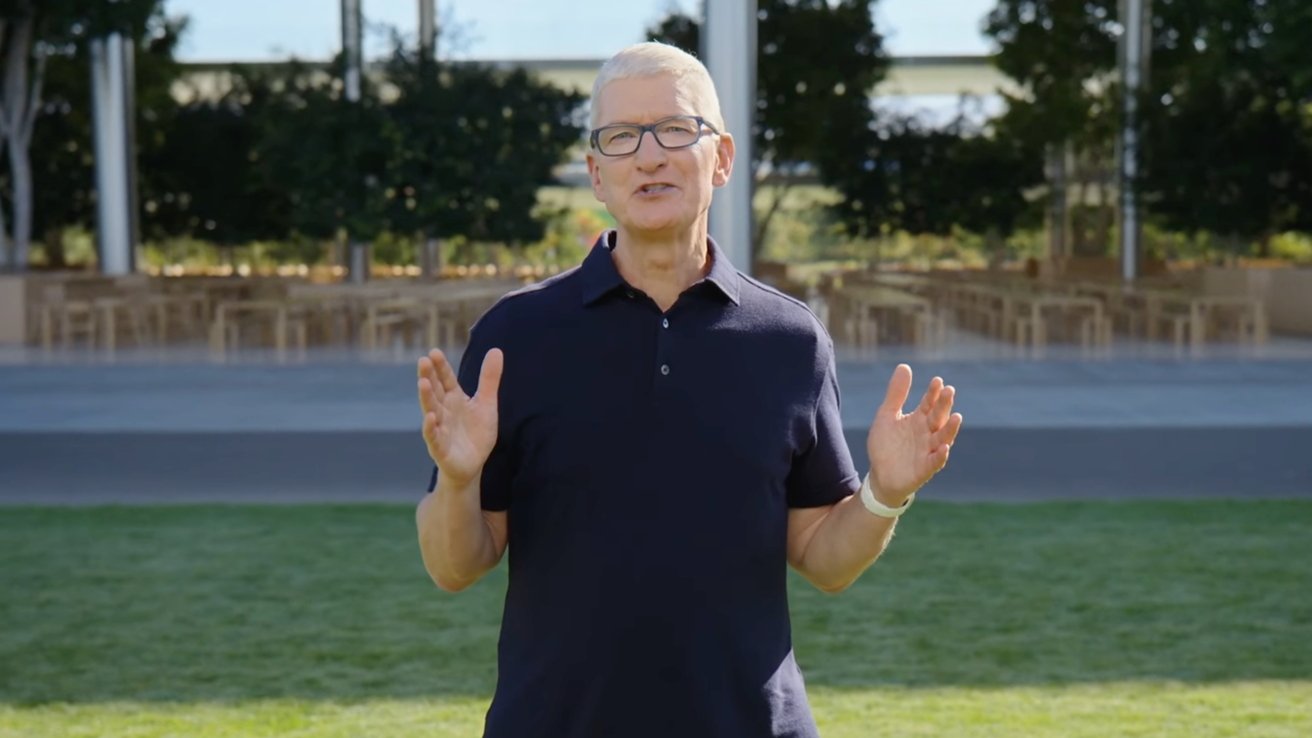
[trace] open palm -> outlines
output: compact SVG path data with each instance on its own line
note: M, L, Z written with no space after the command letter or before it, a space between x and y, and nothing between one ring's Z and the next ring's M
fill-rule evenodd
M496 442L498 429L498 404L497 397L504 359L500 349L492 349L486 354L481 368L478 386L473 397L466 395L458 383L455 372L441 351L435 349L418 361L418 389L420 405L423 412L423 436L431 458L442 473L459 486L463 486L477 479Z
M890 380L885 400L878 410L867 437L867 449L871 463L871 480L877 496L885 505L898 507L947 463L949 452L962 423L962 414L952 412L955 390L937 376L931 381L919 406L909 414L901 412L908 398L912 382L912 371L908 365L902 364L896 367Z

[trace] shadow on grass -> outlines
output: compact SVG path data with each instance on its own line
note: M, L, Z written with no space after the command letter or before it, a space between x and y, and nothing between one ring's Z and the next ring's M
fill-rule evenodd
M464 593L451 596L432 587L419 561L411 507L401 506L218 507L92 508L8 508L0 524L0 703L143 701L215 702L286 698L339 701L491 694L495 682L495 654L506 567ZM1304 501L949 505L924 502L907 518L887 556L847 593L825 596L792 577L792 612L797 656L811 686L1004 686L1147 680L1206 682L1312 678L1312 503Z

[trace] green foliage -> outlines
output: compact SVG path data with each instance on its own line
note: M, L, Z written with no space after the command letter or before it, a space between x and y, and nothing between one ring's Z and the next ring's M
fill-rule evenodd
M1236 244L1255 239L1266 252L1271 235L1289 229L1312 230L1312 132L1307 111L1312 99L1312 59L1306 36L1312 24L1312 7L1300 0L1272 0L1256 3L1201 0L1192 3L1162 2L1154 4L1155 37L1151 88L1146 98L1148 121L1145 143L1147 206L1167 227L1184 231L1206 230L1227 236Z
M386 216L393 230L444 236L461 235L474 240L519 243L541 239L544 231L542 222L532 216L539 188L553 181L551 171L584 133L576 118L583 96L540 83L523 70L505 72L470 64L438 65L397 46L387 67L389 81L396 87L397 99L385 108L393 136L389 153Z
M993 60L998 68L1027 89L1024 96L1007 95L1009 125L1016 136L1034 146L1087 137L1092 122L1109 110L1105 83L1116 66L1117 0L1087 0L1079 3L1066 0L1000 0L985 22L984 30L1000 47Z
M758 7L757 111L754 134L753 165L766 161L775 169L785 169L806 163L822 166L835 152L843 152L872 118L867 96L886 75L888 60L882 48L883 39L873 26L872 3L865 0L759 0ZM647 32L648 38L674 44L696 55L699 51L700 29L698 22L680 13L673 13Z
M42 54L68 55L84 50L88 42L112 32L120 33L129 38L136 38L163 12L162 0L112 0L108 2L87 2L83 0L0 0L0 19L11 21L26 18L33 19L33 51Z
M843 166L831 168L826 180L846 196L832 207L851 234L873 237L901 230L913 234L949 234L956 228L995 234L995 240L1010 234L1034 208L1023 193L1043 180L1038 151L1021 141L971 130L960 120L944 129L930 129L912 119L897 119L865 134L862 147L850 153Z
M1167 229L1186 233L1213 232L1234 251L1256 240L1263 251L1274 233L1290 229L1312 229L1312 51L1306 31L1312 24L1312 6L1303 0L1240 2L1236 0L1156 0L1151 3L1152 43L1150 73L1140 107L1143 123L1143 156L1139 188L1147 216ZM1074 143L1077 152L1109 165L1120 122L1116 45L1120 30L1116 0L1000 0L986 23L986 32L998 43L997 66L1025 86L1026 94L1009 99L1009 109L1001 124L1007 135L1033 143Z
M1292 232L1277 235L1271 239L1271 257L1285 259L1302 263L1312 263L1312 236Z
M75 226L93 228L95 216L94 152L91 121L90 57L88 43L94 32L115 29L128 33L135 46L136 121L138 153L142 161L151 162L164 138L164 128L175 106L168 90L178 71L172 55L186 27L185 19L166 17L161 0L90 4L63 1L41 4L37 32L41 51L46 55L41 103L35 123L30 151L33 174L33 205L34 231L39 234ZM145 204L156 186L152 168L142 167L139 184ZM23 2L10 2L0 7L0 17L10 17L11 8ZM50 260L61 266L64 253L57 251ZM8 166L0 171L8 186Z
M542 84L522 71L502 72L484 67L423 62L398 44L388 67L387 94L366 84L360 102L344 101L339 83L340 58L327 71L301 63L234 66L225 71L232 88L216 100L192 93L191 102L179 105L168 92L180 73L171 56L185 24L156 14L140 40L138 134L144 235L150 238L194 237L225 246L272 240L286 241L282 251L313 261L322 253L322 242L345 232L366 242L393 233L521 244L543 238L543 223L532 215L539 188L551 182L551 170L583 134L575 119L582 97ZM68 56L52 60L44 124L37 141L39 226L55 230L94 223L94 191L87 66L83 47L71 46ZM413 243L384 238L376 253L387 263L413 253Z

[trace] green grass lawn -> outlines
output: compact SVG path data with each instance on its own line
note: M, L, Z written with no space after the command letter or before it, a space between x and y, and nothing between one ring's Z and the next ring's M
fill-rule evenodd
M1122 736L1167 737L1312 735L1312 502L1062 503L1023 505L957 505L923 501L905 520L886 557L847 593L827 597L792 579L795 644L823 736ZM452 596L435 589L421 569L410 508L393 506L217 507L95 508L0 508L0 736L477 736L495 678L495 648L505 566L467 592Z

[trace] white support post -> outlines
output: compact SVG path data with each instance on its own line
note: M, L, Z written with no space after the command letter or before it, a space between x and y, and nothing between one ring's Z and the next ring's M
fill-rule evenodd
M419 36L418 45L421 57L426 60L433 60L436 56L436 39L435 0L418 0L419 26Z
M1150 47L1151 21L1150 0L1120 0L1120 15L1122 23L1122 32L1119 45L1120 67L1122 86L1123 117L1119 144L1120 156L1119 178L1120 196L1120 244L1122 275L1125 282L1132 282L1137 278L1142 229L1138 201L1138 179L1140 172L1140 126L1138 101L1147 73L1147 60Z
M716 86L727 131L733 135L736 150L734 168L729 183L715 194L711 207L709 227L711 235L724 251L734 266L746 274L751 274L754 236L752 202L754 186L752 167L753 124L756 102L757 0L705 0L701 53Z
M341 0L341 26L344 61L343 83L346 103L351 106L359 103L362 93L363 62L362 57L362 34L363 20L360 0ZM348 281L359 284L368 281L370 268L369 245L348 232L347 240Z
M128 50L121 34L113 34L91 42L91 65L97 204L97 244L101 274L119 276L135 272L131 184L128 138L130 128L126 76Z

